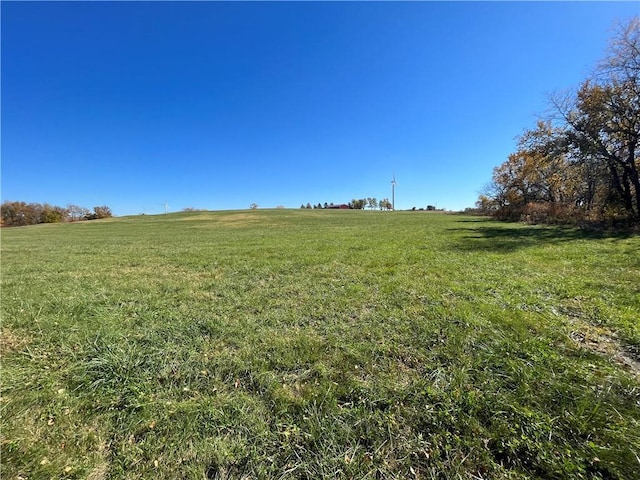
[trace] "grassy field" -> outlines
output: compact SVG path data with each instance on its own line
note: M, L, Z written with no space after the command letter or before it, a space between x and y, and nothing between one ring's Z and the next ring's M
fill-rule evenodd
M249 478L583 479L638 479L640 468L640 237L588 233L570 229L498 223L479 218L432 213L299 210L259 210L230 212L196 212L2 230L2 399L2 479L178 479Z

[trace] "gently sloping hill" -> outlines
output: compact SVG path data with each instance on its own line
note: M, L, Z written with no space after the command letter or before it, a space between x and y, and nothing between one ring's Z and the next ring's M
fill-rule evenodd
M250 223L264 221L264 217L259 215L253 214L253 212L246 212L242 211L234 212L216 212L200 211L198 212L192 212L177 214L167 215L167 220L171 220L183 222L212 222L232 225L235 224L244 225Z
M585 334L585 344L609 335L631 350L640 344L637 251L639 238L555 238L548 231L533 240L513 232L521 227L464 217L403 212L275 211L245 212L257 221L232 220L240 212L207 213L192 224L179 220L199 212L132 219L92 225L8 230L3 232L2 317L8 348L3 351L2 400L2 469L7 478L369 478L633 478L638 469L639 377L615 360L615 354L597 355L570 338ZM510 247L491 249L480 234L478 228L507 229L500 241Z

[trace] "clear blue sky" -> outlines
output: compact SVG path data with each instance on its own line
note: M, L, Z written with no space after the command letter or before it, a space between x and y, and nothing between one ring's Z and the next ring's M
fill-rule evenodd
M359 197L391 198L391 175L397 175L396 208L425 207L428 203L452 210L473 206L480 189L490 180L493 167L503 162L515 147L515 138L546 109L549 92L577 87L604 53L616 21L640 14L638 3L411 2L407 3L277 2L2 2L2 200L111 207L116 215L163 212L165 200L173 212L188 207L214 209L246 209L253 201L261 207L299 207L301 203L347 202Z

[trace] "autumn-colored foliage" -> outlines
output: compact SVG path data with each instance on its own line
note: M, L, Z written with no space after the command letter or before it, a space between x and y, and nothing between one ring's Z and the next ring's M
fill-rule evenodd
M49 204L32 203L28 203L21 201L4 201L0 207L2 223L3 226L22 226L39 224L44 223L56 223L107 218L114 216L108 206L95 206L93 212L86 208L71 204L66 207L53 206Z
M635 18L622 28L612 42L607 56L596 69L593 77L584 81L575 94L557 95L551 99L554 114L548 119L539 121L536 127L527 131L520 137L517 150L502 164L494 169L492 182L477 202L478 209L500 218L541 223L574 222L582 220L640 222L640 161L638 154L640 135L640 18Z

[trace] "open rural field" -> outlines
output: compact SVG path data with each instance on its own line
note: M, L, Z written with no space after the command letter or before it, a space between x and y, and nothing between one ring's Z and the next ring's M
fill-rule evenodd
M197 212L2 229L2 399L2 479L223 479L411 478L420 479L637 479L640 467L640 236L585 233L573 229L500 223L480 218L429 213L307 210L260 210L227 212Z

